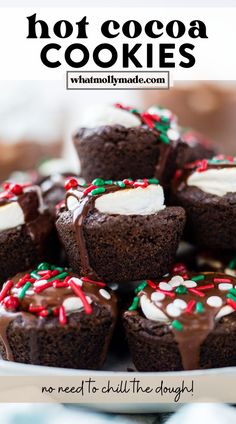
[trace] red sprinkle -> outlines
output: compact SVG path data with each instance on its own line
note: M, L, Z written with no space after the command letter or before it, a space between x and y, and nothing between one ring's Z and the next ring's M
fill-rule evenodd
M85 196L91 192L93 190L97 188L97 186L95 185L90 185L90 186L86 188L83 192L83 196Z
M190 288L188 289L189 291L190 292L200 297L205 297L205 294L198 290L194 288Z
M145 188L149 185L148 182L143 181L141 182L142 181L138 182L140 181L135 181L133 185L135 188L142 187L140 188Z
M31 278L32 277L28 274L24 275L24 277L20 278L16 285L15 286L16 288L20 288L27 282L31 282L31 283L35 282L35 279Z
M46 284L41 284L40 286L36 286L34 287L34 291L35 293L39 293L50 287L52 287L53 283L53 281L49 282L44 283Z
M208 165L208 161L205 159L204 158L201 162L201 164L199 168L196 170L199 172L203 172L207 169Z
M161 121L161 117L159 115L153 114L149 114L152 116L152 120L153 118L156 122L160 122Z
M38 312L38 316L43 317L47 317L49 315L49 311L46 309L44 309Z
M193 310L195 306L196 302L195 300L190 300L192 301L189 301L185 310L186 313L191 313Z
M42 311L45 310L45 307L41 306L37 306L31 305L29 307L29 312L33 313L37 313Z
M154 128L155 126L153 118L153 115L152 115L148 113L145 112L141 114L141 117L145 124L150 128Z
M69 189L78 187L78 183L77 179L73 178L68 178L65 182L64 187L67 192Z
M18 298L14 296L11 295L6 297L5 298L3 301L4 307L9 310L15 311L19 306L20 303Z
M165 294L165 295L170 297L173 298L175 297L175 293L173 292L162 290L158 288L156 288L157 293L158 292L162 292L161 293Z
M85 313L90 314L92 313L92 308L90 304L88 302L83 291L82 290L80 286L76 285L73 281L73 279L71 279L69 283L71 288L74 292L81 300L83 304L85 312Z
M157 288L156 282L155 284L154 282L150 280L146 280L148 285L152 288L155 289Z
M107 285L103 282L97 281L92 280L87 277L83 277L80 279L84 282L90 283L101 287L105 287ZM71 278L70 276L69 279Z
M202 291L210 289L215 288L215 285L213 284L210 284L206 285L198 286L198 290Z
M39 281L46 280L55 276L58 275L59 271L58 270L55 270L51 271L47 271L47 274L43 276L39 279L36 281Z
M2 185L3 189L5 190L9 190L11 183L8 182L4 182Z
M231 283L232 281L232 279L228 278L214 278L213 282L214 281L216 283Z
M67 319L64 306L62 306L64 305L60 306L59 311L59 321L61 325L66 325L67 321Z
M178 180L179 178L182 174L182 170L177 169L175 172L174 179L174 180Z
M229 298L227 298L227 304L230 306L236 311L236 302Z
M22 194L23 193L23 189L21 185L17 184L10 184L9 190L14 194L17 195L17 196Z
M59 280L55 280L53 281L52 281L54 289L55 288L64 288L69 287L69 286L68 282L64 281L62 282Z
M45 276L50 272L47 270L43 270L41 271L37 271L37 274L41 276Z
M0 293L0 302L4 299L10 290L13 286L14 284L12 280L8 280L3 287Z
M59 308L58 307L54 307L52 310L52 312L54 316L58 316L59 312Z

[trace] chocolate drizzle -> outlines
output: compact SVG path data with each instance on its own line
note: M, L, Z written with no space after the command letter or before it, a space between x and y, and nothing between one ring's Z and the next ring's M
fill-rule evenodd
M89 193L84 196L83 193L84 187L80 186L75 189L69 190L66 195L66 206L68 210L68 197L73 196L77 199L78 203L74 210L72 211L73 217L73 224L81 263L81 267L83 271L83 275L86 275L94 279L98 279L99 277L92 267L91 265L84 234L84 224L87 217L94 209L96 200L98 197L117 191L121 189L131 189L136 188L131 184L134 182L126 180L127 184L122 188L117 184L113 182L104 185L106 191L99 194L93 195ZM78 195L75 194L78 192Z
M196 290L204 294L204 298L191 291L191 289L187 289L185 293L180 294L176 292L177 286L170 293L175 293L174 297L165 296L164 300L155 302L151 300L151 294L156 291L148 285L139 291L138 296L140 298L144 295L161 311L166 315L166 322L160 324L168 327L173 333L181 355L184 370L200 369L200 357L201 347L207 337L213 330L217 321L216 318L221 309L226 306L230 307L230 301L235 305L228 313L235 313L236 307L236 302L231 299L235 296L230 294L230 290L221 290L217 287L221 280L230 281L233 291L236 283L235 278L222 273L212 273L208 272L202 274L203 280L197 282ZM182 308L180 315L175 318L170 312L167 307L177 299L180 299L186 302L187 306L194 301L194 307L188 313L187 309ZM213 296L221 299L222 304L213 306L209 305L206 300ZM140 304L137 310L128 312L126 314L143 314ZM201 312L196 311L196 302L201 303ZM185 278L189 280L200 274L190 274ZM205 289L201 290L201 286L207 285L213 285L213 288ZM170 282L171 276L166 279L160 280ZM179 326L176 327L173 323L177 321ZM158 289L160 283L156 282ZM225 315L222 312L222 317Z
M45 318L37 315L37 312L31 313L29 309L31 307L42 307L49 310L60 307L67 298L75 297L73 290L69 287L62 287L56 288L52 286L45 289L39 293L34 291L34 282L26 292L24 297L19 300L19 306L16 311L9 311L4 305L4 300L0 305L0 339L5 352L6 359L10 361L14 360L13 353L8 338L8 328L14 320L20 322L23 328L27 328L33 321L38 320L38 325L44 326L45 320L51 320L52 324L57 322L57 318L52 314ZM107 291L106 285L102 286L103 282L99 285L84 281L82 286L84 294L91 299L92 305L95 304L103 306L110 309L114 322L116 317L117 311L116 296L108 289L111 298L106 298L100 293L100 289L104 287ZM37 332L30 332L30 350L31 362L34 364L38 353L37 340ZM23 276L23 278L27 275L24 273L18 273L12 280L14 284L7 296L18 297L22 287L17 289L16 285ZM70 277L78 278L79 277L66 269L64 269ZM75 312L75 310L67 313L69 314ZM58 279L56 275L54 279Z
M28 232L30 236L33 240L38 249L40 254L43 253L39 250L42 248L41 242L45 235L49 233L52 227L51 219L47 212L47 210L43 204L41 197L41 189L37 186L25 185L20 186L22 191L20 194L16 195L9 190L1 194L0 199L0 207L4 206L13 202L17 202L23 211L25 224ZM39 221L38 219L39 217L43 218Z
M203 172L207 170L213 169L236 168L236 162L234 161L229 161L221 160L223 161L217 160L214 163L214 158L210 160L203 159L205 160L199 160L193 163L192 163L185 165L183 169L178 171L177 175L172 185L174 191L180 191L186 187L187 187L187 181L190 176L191 175L196 172Z

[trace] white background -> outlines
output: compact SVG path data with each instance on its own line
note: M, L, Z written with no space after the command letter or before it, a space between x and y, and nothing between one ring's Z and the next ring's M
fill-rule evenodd
M122 42L130 42L130 46L140 42L144 44L154 42L157 46L159 42L166 43L176 43L176 51L175 60L179 62L178 46L183 43L188 42L195 44L194 54L197 62L192 68L186 69L179 67L171 71L173 80L235 80L236 59L234 43L236 39L236 8L121 8L63 8L39 8L35 7L28 8L1 8L0 19L0 53L1 59L0 80L64 80L66 70L73 70L63 60L63 48L75 42L80 42L73 35L67 39L59 39L52 34L51 40L38 39L34 40L26 39L28 28L27 16L37 13L37 18L46 20L51 28L57 20L66 19L74 23L86 15L89 22L88 31L88 40L82 40L88 47L92 51L95 46L102 42L110 42L100 34L100 24L107 19L115 19L122 23L129 19L135 19L144 24L149 21L156 18L165 23L174 19L182 20L187 26L190 21L196 19L203 20L207 27L208 39L192 39L187 35L179 39L173 39L163 36L156 41L144 35L132 40L128 40L122 35L110 41L120 53ZM62 67L55 69L50 69L41 64L40 53L42 47L49 42L57 42L64 46L58 54L58 58L64 63ZM82 70L99 70L91 60ZM110 70L122 70L121 60ZM145 56L145 49L143 46L138 56L142 61ZM158 70L158 54L154 70ZM129 70L135 70L135 66L131 66ZM146 70L145 65L142 70Z

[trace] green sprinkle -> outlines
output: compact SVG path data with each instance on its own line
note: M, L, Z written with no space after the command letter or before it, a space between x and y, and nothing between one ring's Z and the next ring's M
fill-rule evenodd
M226 297L232 299L235 303L236 301L236 295L235 297L232 293L228 293L226 296Z
M233 258L230 262L228 266L229 270L230 268L231 270L236 268L236 258Z
M183 327L182 322L181 324L178 320L174 320L172 323L172 327L177 330L179 331L183 331Z
M203 313L204 312L204 308L202 303L201 302L197 302L196 305L196 312L199 313Z
M155 126L155 128L159 131L161 132L159 133L166 134L168 128L165 124L161 123L156 123Z
M45 270L49 270L50 268L50 264L46 262L43 262L39 264L37 268L38 271Z
M58 270L60 272L64 271L64 268L60 267L59 267L52 265L51 268L51 270Z
M235 288L231 288L229 291L229 293L235 296L236 296L236 289Z
M188 290L187 289L185 286L181 285L179 285L175 290L176 293L179 294L186 294Z
M98 187L100 188L97 188L91 191L91 195L95 195L100 194L105 192L107 190L103 187Z
M154 178L150 179L148 179L148 183L151 184L159 184L159 180Z
M138 110L136 109L130 109L129 112L134 113L138 113Z
M196 282L197 281L201 281L205 279L205 276L203 275L197 275L199 276L195 276L191 278L191 280Z
M19 299L23 299L26 293L26 292L31 285L31 284L30 282L26 282L24 286L22 288L18 296Z
M160 136L160 140L165 144L169 144L169 139L166 135L162 134Z
M122 181L116 181L115 184L116 185L120 187L121 188L125 188L126 186L124 182Z
M147 281L145 280L143 281L136 287L135 292L136 294L140 291L144 289L147 285Z
M162 116L161 119L162 122L169 123L169 121L170 121L168 117Z
M32 271L30 275L31 275L31 277L35 278L37 280L41 278L41 276L36 273L38 272ZM46 269L48 269L47 267Z
M130 306L128 310L131 311L136 310L138 306L139 301L139 297L134 297L132 305Z
M92 181L92 185L101 186L103 186L105 184L104 180L100 178L97 178Z
M113 184L113 180L107 180L103 183L106 185L110 185Z
M63 272L63 273L57 275L47 280L48 282L52 281L56 279L60 279L60 280L65 278L68 274L67 272Z

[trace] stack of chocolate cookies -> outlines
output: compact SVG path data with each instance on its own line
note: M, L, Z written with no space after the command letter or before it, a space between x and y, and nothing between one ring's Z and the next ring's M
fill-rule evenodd
M236 247L236 161L233 157L215 156L214 150L200 134L179 127L176 117L168 110L155 106L144 112L119 104L112 106L91 109L84 119L84 125L74 134L74 142L81 164L81 174L85 182L75 176L59 178L60 183L50 185L50 197L46 191L41 194L47 204L42 213L38 205L31 205L35 213L29 214L24 206L24 196L31 191L26 187L22 187L23 193L16 194L12 185L5 186L0 202L0 207L6 220L6 205L15 203L11 214L19 216L12 227L3 226L2 235L13 227L15 232L24 230L29 236L36 252L39 245L31 230L31 220L39 219L37 215L48 213L53 232L57 232L61 245L55 240L52 248L57 254L56 265L49 265L50 258L44 247L43 255L37 254L12 268L5 254L2 276L4 282L0 296L0 347L3 358L20 362L54 366L93 369L103 367L114 331L116 340L121 340L125 331L134 366L141 371L162 371L222 367L236 365L235 349L236 345L236 264L232 253ZM189 268L177 262L179 243L184 239L193 245ZM62 267L58 259L62 257L61 250L65 253L66 260ZM15 249L17 261L21 254ZM37 258L46 261L37 264ZM28 255L34 248L28 248Z

